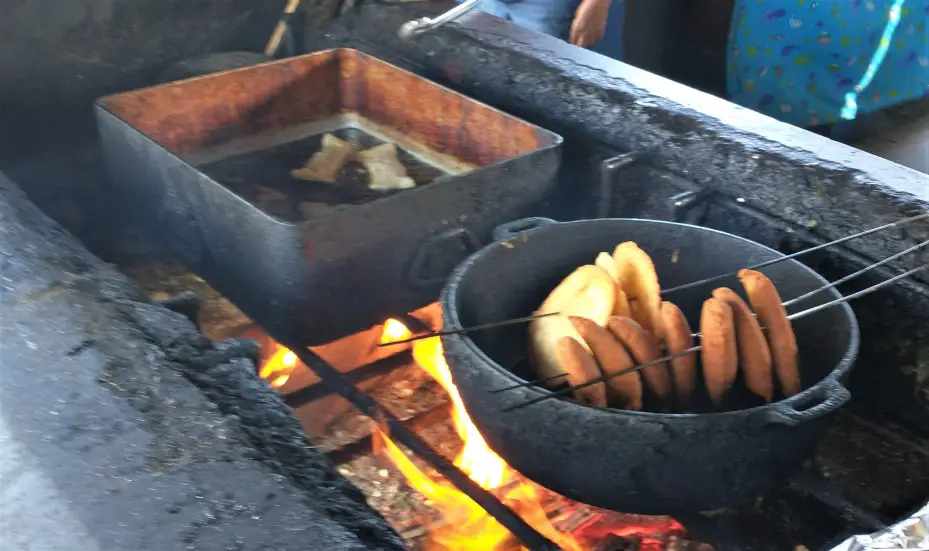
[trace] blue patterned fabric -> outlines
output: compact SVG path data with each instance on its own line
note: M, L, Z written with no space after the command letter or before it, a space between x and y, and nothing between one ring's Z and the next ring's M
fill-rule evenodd
M859 115L929 94L929 0L905 0L900 11L900 20L888 42L883 39L894 0L736 0L729 40L727 88L731 101L781 120L806 128L838 121L848 94L861 82L881 45L886 46L886 54L871 82L857 94L856 102Z

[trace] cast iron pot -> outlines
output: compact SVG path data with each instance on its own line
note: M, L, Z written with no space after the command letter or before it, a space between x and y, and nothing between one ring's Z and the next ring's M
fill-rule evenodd
M859 343L858 324L850 307L846 303L794 321L800 351L803 392L765 405L745 391L740 379L723 409L713 409L701 388L690 413L668 414L596 408L556 398L506 413L503 409L549 392L535 387L497 393L488 392L535 378L522 361L526 347L526 325L442 337L446 359L468 412L491 448L517 470L541 485L574 500L609 509L638 514L668 514L703 511L744 504L765 493L809 458L827 427L830 416L851 398L843 384L854 362ZM598 252L611 251L620 241L633 240L651 254L664 289L724 273L784 255L738 236L700 227L651 220L605 219L560 223L538 218L513 222L495 230L495 242L476 253L454 271L441 297L445 328L463 327L529 315L556 284L577 266L592 262ZM786 300L827 284L826 280L799 262L788 260L764 269ZM743 293L735 277L703 287L674 292L663 297L679 305L696 331L701 305L715 287L726 286ZM794 312L841 297L831 289L789 309Z

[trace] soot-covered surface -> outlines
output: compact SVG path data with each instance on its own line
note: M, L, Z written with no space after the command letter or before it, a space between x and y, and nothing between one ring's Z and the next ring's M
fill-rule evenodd
M360 491L345 480L308 442L299 424L274 391L257 379L251 359L255 351L246 343L228 341L214 345L184 317L144 301L127 278L86 251L77 241L34 207L13 183L0 174L0 374L0 530L5 546L13 549L152 550L306 549L403 550L401 538L366 503Z

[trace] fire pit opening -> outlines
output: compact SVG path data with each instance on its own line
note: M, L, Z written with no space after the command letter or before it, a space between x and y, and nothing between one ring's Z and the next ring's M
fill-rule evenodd
M382 348L377 345L440 329L441 315L435 302L408 314L399 314L372 328L312 349L430 445L537 530L565 550L594 551L618 550L723 549L727 530L758 544L754 549L818 548L844 535L877 529L908 513L929 486L929 456L921 438L870 412L855 408L842 414L820 448L813 470L805 470L751 506L682 518L633 515L603 510L569 500L525 479L490 449L464 409L443 357L441 344L435 337ZM453 550L465 549L511 551L523 548L510 532L430 466L391 437L390 432L328 389L293 353L276 342L201 279L177 265L161 262L123 267L156 300L194 290L203 300L198 316L202 331L213 339L248 337L262 345L258 370L261 378L283 395L303 425L313 445L323 450L343 475L363 491L369 503L393 525L412 549ZM870 476L875 482L861 485Z
M441 344L436 337L382 348L378 344L403 340L420 333L437 330L442 322L437 302L410 313L385 320L381 325L311 349L355 383L480 485L490 491L538 531L567 551L707 549L711 547L688 540L684 527L673 518L632 515L602 510L572 501L540 487L519 474L489 448L464 409L443 356ZM420 459L392 439L390 433L326 388L293 352L281 346L199 278L174 265L160 264L127 269L155 299L164 299L186 290L195 290L204 300L200 311L201 329L214 339L248 338L260 343L259 376L279 391L303 424L313 444L325 450L342 474L364 491L369 503L399 531L412 549L516 551L523 548L507 529Z

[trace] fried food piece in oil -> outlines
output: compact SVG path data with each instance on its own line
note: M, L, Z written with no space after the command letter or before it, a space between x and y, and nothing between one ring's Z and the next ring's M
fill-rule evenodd
M562 337L557 344L557 354L559 363L567 374L567 383L571 386L579 385L600 376L600 370L596 361L589 351L575 339L570 337ZM605 383L598 383L574 391L574 398L584 404L605 408L607 404Z
M738 371L738 363L737 340L734 315L732 309L727 303L715 298L705 300L701 313L701 360L705 383L709 395L714 404L720 405L736 378Z
M718 288L713 291L713 297L726 303L732 308L735 319L738 353L740 366L746 386L752 392L769 402L773 399L774 386L772 370L773 362L768 343L757 319L748 305L739 295L729 288Z
M605 271L593 265L586 265L577 269L565 278L549 295L535 313L540 314L558 312L559 314L535 319L529 323L528 332L529 358L539 378L547 378L568 372L568 366L563 365L564 358L559 352L559 342L566 337L576 340L589 353L589 348L568 317L575 316L588 319L601 326L605 325L611 314L613 302L615 298L615 286L613 281Z
M571 321L592 351L601 372L605 375L616 373L635 367L634 361L625 348L610 331L585 318L572 317ZM606 381L607 398L609 403L631 410L640 410L642 406L642 383L639 373L631 372L611 378Z
M356 147L351 143L344 141L333 135L327 133L322 137L320 150L313 154L304 167L292 170L291 175L294 179L309 181L316 181L330 183L335 183L342 167L357 151Z
M660 339L662 327L660 309L661 300L660 295L660 286L654 264L648 254L637 246L634 242L624 242L617 246L613 254L616 270L621 286L629 298L630 302L631 317L643 327Z
M634 320L628 317L612 316L607 324L607 328L626 348L631 354L637 365L649 363L658 359L663 356L658 339ZM666 362L662 362L645 368L641 372L647 386L661 402L667 403L672 393L672 387L671 376Z
M767 339L773 358L776 376L782 393L786 396L792 396L800 391L801 385L798 362L798 348L796 337L779 294L770 279L762 273L752 270L741 270L738 275L761 325L765 328Z
M682 311L674 303L663 301L661 307L662 323L665 347L667 355L673 356L695 346L691 328ZM685 404L693 394L696 387L697 375L697 356L694 352L670 360L676 395L680 404Z

